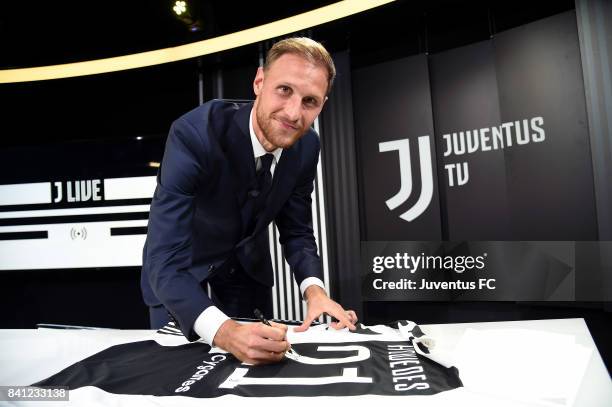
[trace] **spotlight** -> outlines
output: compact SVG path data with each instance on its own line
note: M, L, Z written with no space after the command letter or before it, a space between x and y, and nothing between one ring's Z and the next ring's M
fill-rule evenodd
M177 18L183 22L191 32L196 32L201 30L201 24L199 20L191 14L191 7L189 7L188 2L183 0L177 0L172 8Z
M173 9L177 16L181 16L183 13L187 12L187 5L185 1L176 1L173 7Z

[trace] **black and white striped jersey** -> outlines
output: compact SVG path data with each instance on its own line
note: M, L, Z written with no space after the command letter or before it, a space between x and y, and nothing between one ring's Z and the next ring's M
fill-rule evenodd
M202 342L188 342L181 332L171 323L141 341L112 346L83 360L40 382L35 386L67 386L72 390L91 386L113 394L161 396L185 396L193 398L206 398L233 395L250 397L392 395L398 396L415 395L430 395L462 386L457 369L439 358L432 349L435 343L414 322L398 321L391 324L370 326L359 324L356 331L335 330L324 324L313 326L305 332L297 333L290 329L287 337L293 348L280 363L261 366L244 365L232 355Z

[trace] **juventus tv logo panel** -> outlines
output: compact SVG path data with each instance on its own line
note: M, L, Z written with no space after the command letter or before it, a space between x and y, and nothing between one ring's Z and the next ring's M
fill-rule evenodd
M430 137L427 135L418 138L421 179L421 193L416 203L411 207L399 215L400 218L409 222L413 221L425 211L431 202L433 195L433 174L430 143ZM399 155L400 177L400 190L392 197L386 200L387 207L392 211L397 208L408 200L412 192L413 185L409 139L403 139L379 143L379 152L385 152L398 151Z

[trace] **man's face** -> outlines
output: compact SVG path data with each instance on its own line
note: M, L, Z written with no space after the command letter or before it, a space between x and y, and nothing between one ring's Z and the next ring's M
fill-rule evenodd
M268 70L258 69L253 85L256 96L254 121L253 126L260 142L267 151L272 151L277 148L287 148L293 145L310 127L320 112L326 99L328 80L327 70L322 66L313 64L307 60L295 54L283 54L269 66Z

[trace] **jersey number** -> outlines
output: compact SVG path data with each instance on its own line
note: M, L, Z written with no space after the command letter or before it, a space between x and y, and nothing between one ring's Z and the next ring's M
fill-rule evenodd
M249 370L248 368L238 367L218 388L232 389L241 385L320 385L336 383L372 383L372 377L362 377L358 376L357 368L342 368L342 374L337 376L313 377L288 377L284 378L280 377L268 378L245 377ZM288 357L297 362L310 365L324 365L350 363L362 361L370 358L371 354L369 349L363 346L357 345L348 345L346 346L319 346L316 351L321 352L341 351L352 352L357 351L357 355L349 356L342 358L316 358L299 355L291 356L288 353Z

